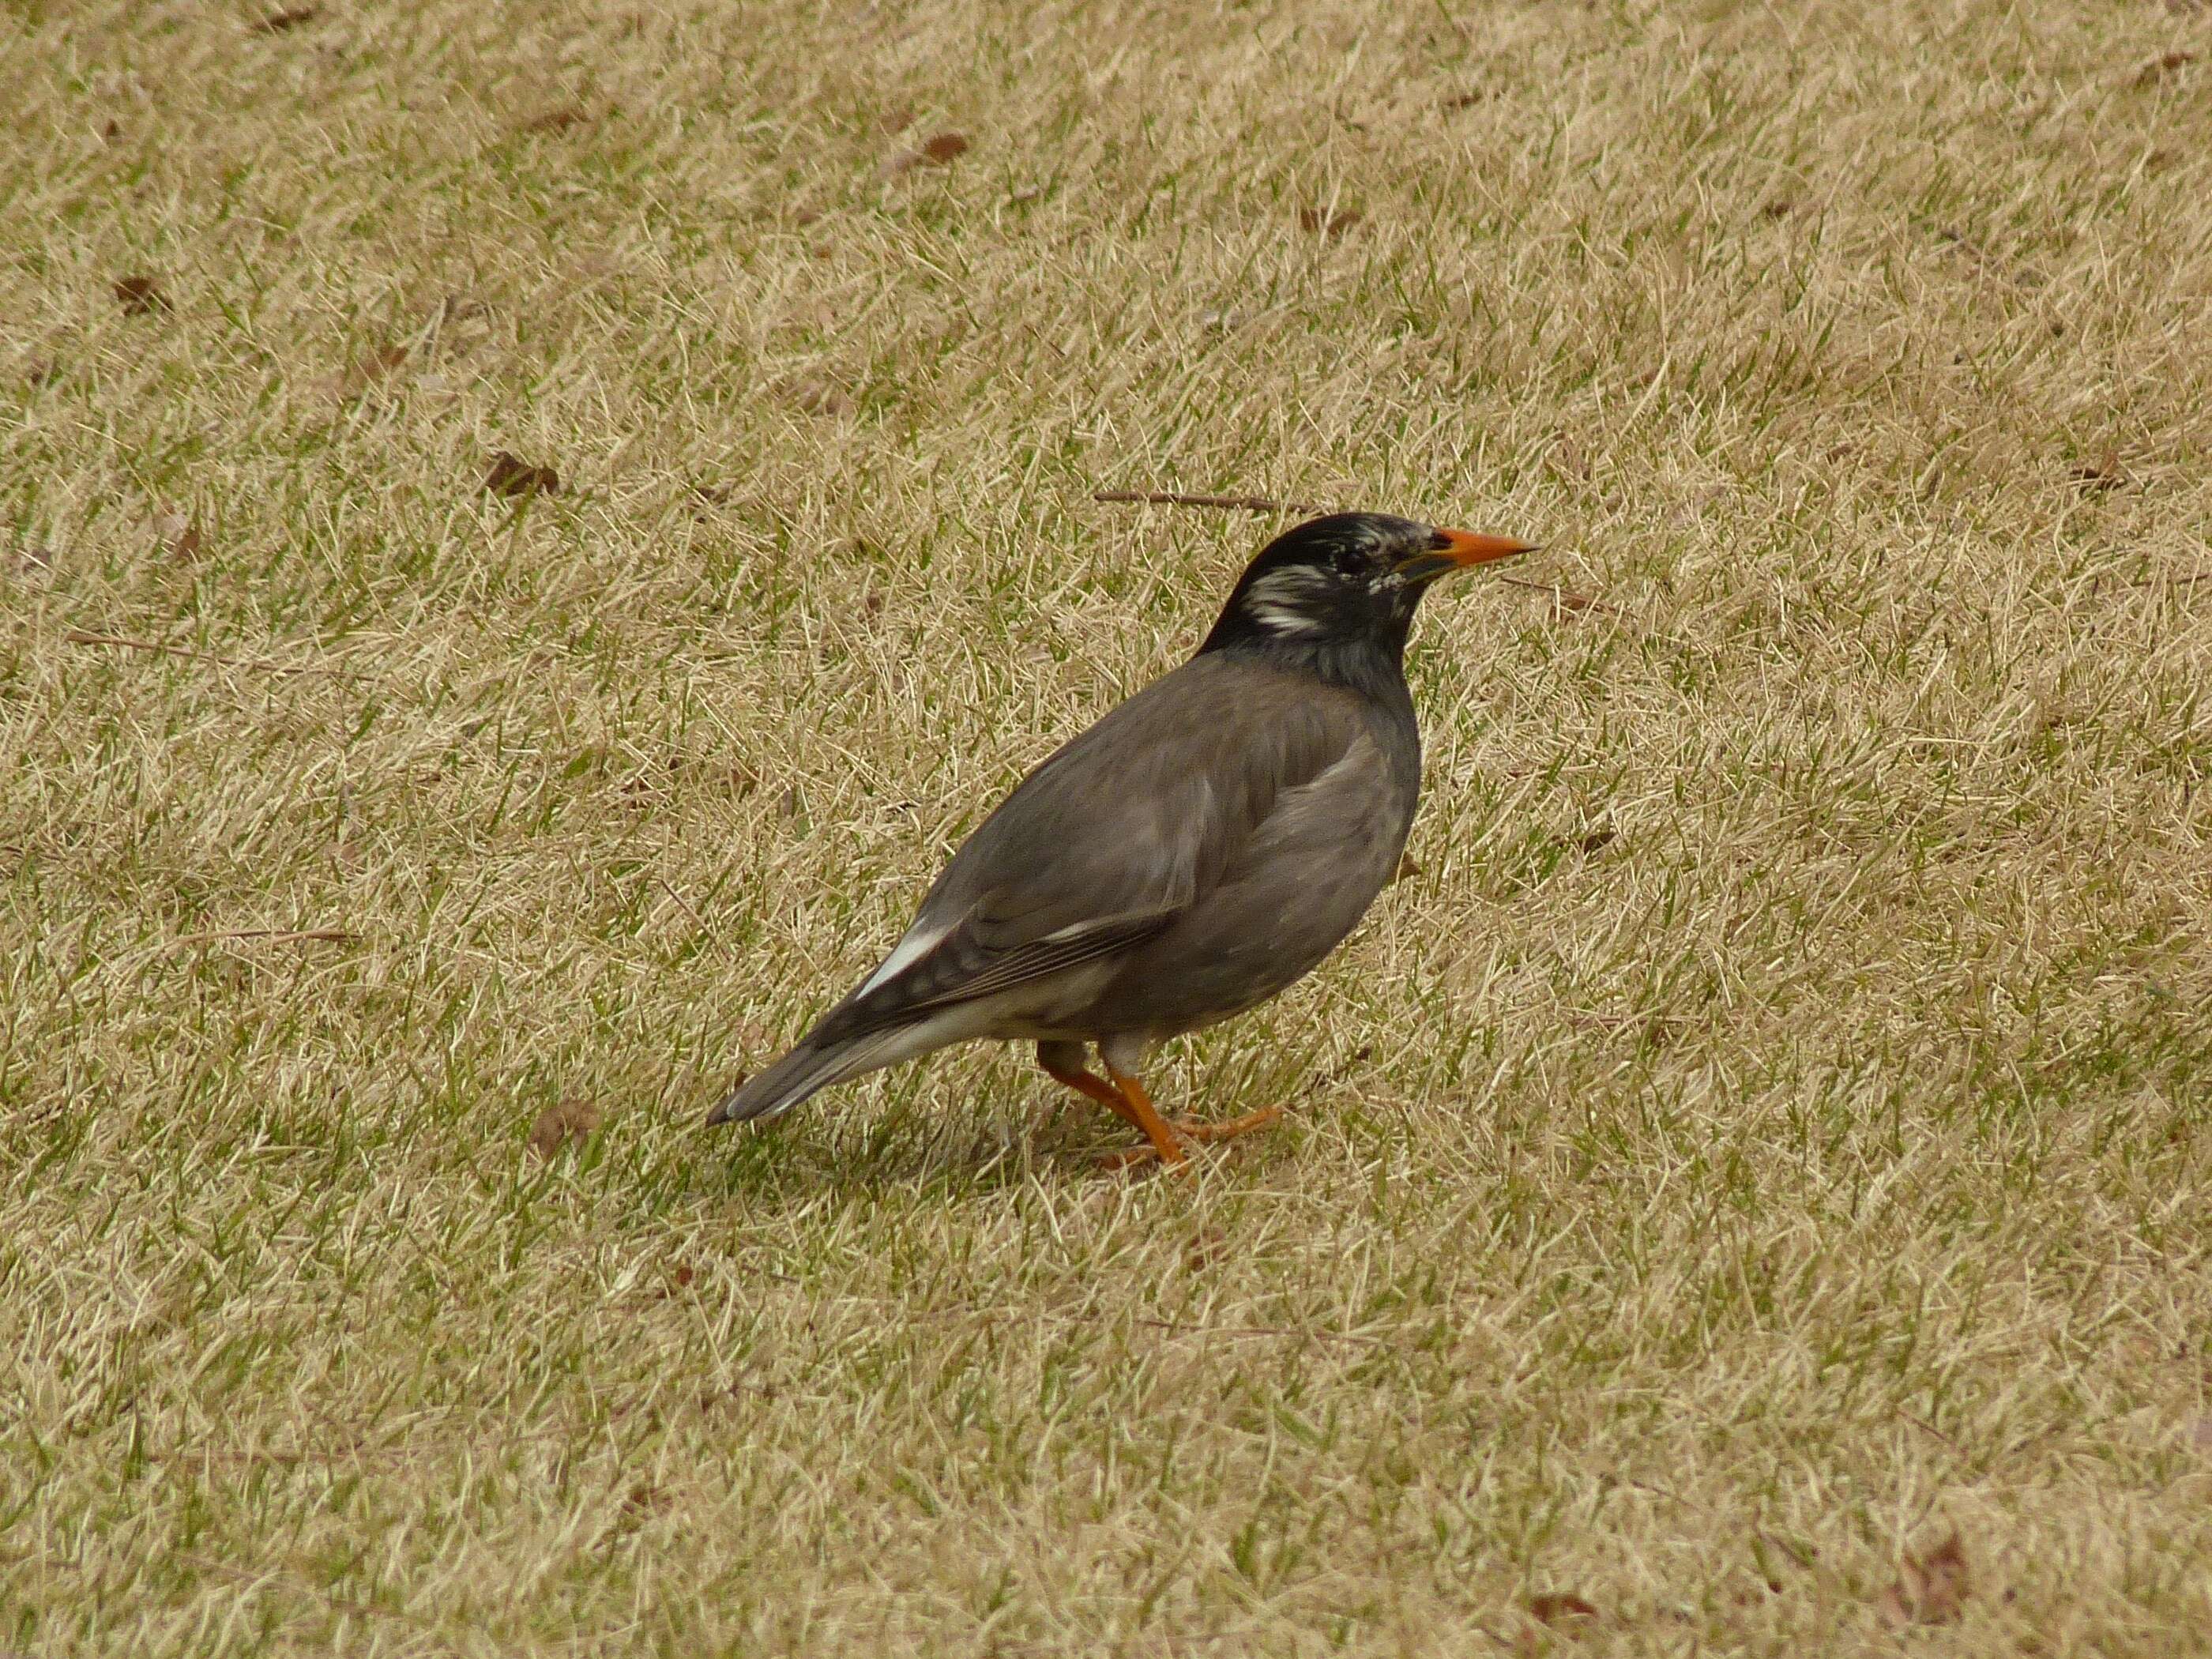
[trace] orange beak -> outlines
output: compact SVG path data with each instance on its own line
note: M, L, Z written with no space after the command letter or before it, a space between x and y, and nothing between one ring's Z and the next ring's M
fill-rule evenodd
M1437 555L1462 569L1535 550L1535 545L1510 538L1481 535L1450 529L1439 529L1437 533L1446 541L1447 546Z

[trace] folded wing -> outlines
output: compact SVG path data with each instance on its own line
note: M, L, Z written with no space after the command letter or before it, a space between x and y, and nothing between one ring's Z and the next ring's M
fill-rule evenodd
M1039 766L968 840L926 897L912 927L881 967L821 1022L810 1041L838 1042L1032 985L1139 944L1164 930L1213 890L1275 811L1341 759L1364 733L1364 714L1352 697L1315 696L1313 688L1255 664L1202 655L1123 704Z

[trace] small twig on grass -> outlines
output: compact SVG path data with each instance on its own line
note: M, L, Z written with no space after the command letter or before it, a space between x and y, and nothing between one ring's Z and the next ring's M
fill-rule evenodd
M1596 599L1550 584L1509 575L1499 575L1494 579L1510 585L1547 594L1563 608L1577 611L1595 611L1611 615L1621 615L1618 608Z
M710 932L705 921L689 902L669 883L656 873L652 878L662 890L681 907L703 933Z
M220 665L283 676L321 672L362 678L358 672L322 665L288 665L234 657L151 641L71 629L64 636L72 643L139 650L213 662Z
M1146 504L1247 510L1255 512L1283 511L1325 512L1331 510L1322 504L1280 500L1260 496L1200 495L1161 491L1094 491L1093 499L1100 502Z
M1897 1415L1911 1425L1920 1429L1948 1446L1962 1458L1966 1455L1965 1449L1955 1438L1905 1407L1900 1406L1893 1407Z
M331 928L295 930L266 928L209 932L183 936L172 942L178 946L232 940L252 940L270 942L348 941L358 939L361 935L350 930Z
M2156 586L2163 582L2177 586L2187 585L2212 579L2212 570L2176 574L2162 574L2132 580L2127 584L2131 586L2141 588Z

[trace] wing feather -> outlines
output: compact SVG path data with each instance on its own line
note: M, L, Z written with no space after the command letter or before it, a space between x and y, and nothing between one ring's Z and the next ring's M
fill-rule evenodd
M823 1040L842 1039L1045 980L1138 945L1162 932L1217 886L1279 807L1295 811L1305 788L1340 761L1365 733L1365 719L1354 698L1321 694L1311 683L1208 653L1128 700L1039 766L969 838L927 896L912 927L883 965L816 1028Z

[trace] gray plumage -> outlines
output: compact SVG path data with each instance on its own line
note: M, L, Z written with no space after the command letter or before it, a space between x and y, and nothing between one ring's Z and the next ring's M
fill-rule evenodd
M774 1117L830 1085L967 1039L1024 1039L1043 1044L1046 1064L1080 1069L1083 1043L1099 1043L1111 1068L1131 1072L1152 1044L1240 1013L1279 994L1318 963L1358 923L1398 865L1419 790L1420 744L1400 662L1414 605L1432 575L1522 546L1365 514L1302 525L1253 561L1200 654L1115 708L1034 770L956 853L884 963L819 1020L793 1049L723 1101L709 1122Z

